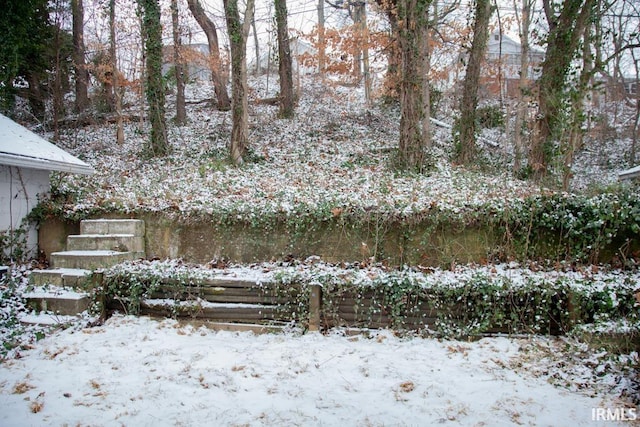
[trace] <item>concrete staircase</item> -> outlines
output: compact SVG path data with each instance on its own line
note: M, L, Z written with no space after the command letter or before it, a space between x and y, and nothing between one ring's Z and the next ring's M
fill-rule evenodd
M117 219L100 219L98 220L83 220L80 224L80 235L72 235L67 238L66 251L52 253L50 257L50 269L42 270L33 270L29 279L34 288L32 292L25 294L28 306L39 312L53 313L48 316L76 316L88 309L90 302L89 293L94 285L91 272L100 268L107 268L122 262L145 257L145 225L143 220Z

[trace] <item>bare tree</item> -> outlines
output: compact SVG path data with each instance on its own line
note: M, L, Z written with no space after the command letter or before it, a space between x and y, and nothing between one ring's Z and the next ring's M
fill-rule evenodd
M478 88L481 66L485 56L489 32L488 27L492 11L492 7L491 0L476 0L476 7L473 34L473 38L466 69L465 78L463 84L463 91L460 109L460 150L458 154L458 158L462 164L470 164L475 161L476 155L476 110L478 102Z
M279 115L283 118L292 118L294 115L295 103L293 85L292 65L287 20L287 11L286 0L274 0L275 12L277 31L278 53L279 74L280 84Z
M241 20L239 11L238 0L223 0L231 49L232 83L232 131L230 145L230 153L233 164L241 165L248 146L248 109L247 86L246 43L255 7L255 0L247 0L243 21Z
M318 0L317 4L318 20L318 40L317 44L318 48L318 71L323 79L326 65L326 51L325 28L324 0Z
M110 43L109 48L111 84L111 88L113 91L114 103L116 115L116 138L117 144L122 145L124 142L124 129L122 109L122 92L120 87L120 83L117 57L116 22L116 13L115 0L109 0L109 19Z
M522 139L527 107L531 96L531 89L529 86L529 65L530 48L529 35L531 23L531 13L535 0L522 0L520 13L518 13L518 7L516 1L514 0L514 9L521 43L520 60L520 71L516 104L516 114L514 122L514 170L517 174L522 168L522 163L524 151Z
M173 55L174 61L174 67L176 82L176 114L175 121L177 125L184 125L187 120L185 100L185 81L183 60L181 56L181 46L182 46L180 33L179 22L178 5L177 0L171 0L172 23L173 31L172 31L174 47Z
M430 128L429 123L430 116L429 87L427 77L429 66L430 57L429 38L429 11L431 0L397 0L395 4L398 27L398 40L400 49L401 65L400 100L401 110L399 150L399 158L400 168L421 171L425 166L425 151L431 144Z
M199 25L204 31L208 41L209 48L211 77L216 95L218 109L222 111L228 111L231 107L231 102L227 92L226 83L222 76L222 65L216 27L213 21L206 14L199 0L187 0L188 6Z
M75 84L75 110L81 113L85 111L89 105L88 89L89 81L89 73L86 65L84 37L84 11L83 0L71 0L71 5L73 17L73 53Z
M560 139L566 123L563 118L565 110L563 106L566 99L566 81L571 66L571 62L576 55L581 37L592 16L593 9L596 4L597 0L564 0L559 4L554 3L550 0L544 0L543 4L546 18L549 26L546 55L541 67L541 76L538 82L538 117L530 154L530 164L533 170L534 180L539 181L548 175L548 168L554 156L554 145Z
M160 18L161 12L158 0L137 0L141 3L143 10L144 40L146 61L146 80L145 91L149 109L148 115L151 126L151 136L146 152L152 156L162 156L168 154L169 148L166 126L165 111L165 98L164 83L162 73L162 28Z
M251 26L253 35L254 42L255 64L254 75L258 76L261 72L261 66L260 51L258 34L256 25L255 14L251 22Z

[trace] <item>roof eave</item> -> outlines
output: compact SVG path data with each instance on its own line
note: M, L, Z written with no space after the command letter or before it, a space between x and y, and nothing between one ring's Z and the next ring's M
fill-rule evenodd
M640 166L636 166L636 167L618 173L618 179L621 180L627 180L636 178L640 177Z
M70 163L23 156L13 155L6 153L0 153L0 164L19 167L44 170L56 171L81 174L92 174L96 172L91 166L83 162L81 163Z

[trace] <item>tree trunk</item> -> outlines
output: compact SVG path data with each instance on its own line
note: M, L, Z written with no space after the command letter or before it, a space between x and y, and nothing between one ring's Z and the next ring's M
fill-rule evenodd
M635 110L634 119L632 127L632 143L629 155L629 164L632 168L636 163L637 152L638 138L638 134L640 130L640 60L635 58L635 56L632 51L632 56L634 64L636 87L637 87L635 97Z
M357 48L359 56L362 60L362 72L364 79L365 98L367 106L370 106L371 100L371 81L369 61L369 32L366 15L366 3L362 1L354 4L354 8L353 17L356 30L358 43ZM358 59L357 65L358 71L360 68L359 61Z
M73 53L75 84L75 107L77 112L82 113L88 108L89 104L88 90L89 78L88 70L86 66L84 38L84 15L83 0L71 0L71 5L73 17Z
M117 64L116 36L115 9L115 0L110 0L109 5L110 40L110 60L112 90L114 95L115 111L117 119L116 124L116 141L118 145L122 145L124 142L124 128L122 110L122 92L120 88L119 77L119 70Z
M407 170L422 171L425 165L425 150L430 144L430 135L428 125L429 118L428 87L427 75L429 60L429 12L430 0L398 0L397 4L399 39L402 69L400 87L401 118L400 123L399 166Z
M238 0L223 0L231 49L232 83L232 131L230 145L230 155L234 165L241 165L248 146L248 109L247 86L246 43L254 11L255 0L247 0L243 22L240 18Z
M214 86L219 111L227 111L231 109L231 103L226 86L226 81L222 76L222 64L220 56L220 50L218 42L217 31L215 24L207 16L199 0L187 0L188 6L199 25L204 31L208 41L209 49L210 61L211 79Z
M317 46L318 50L318 71L322 79L324 79L325 70L326 64L326 51L325 28L324 1L325 0L318 0L317 6L318 18L318 42Z
M165 113L165 100L164 83L162 73L162 39L161 12L158 0L138 0L142 2L144 11L143 18L145 38L144 42L146 54L146 86L145 91L149 109L149 118L151 125L151 137L146 151L152 156L163 156L169 153L169 146L167 136Z
M478 89L481 66L486 51L488 36L488 26L492 10L491 0L477 0L476 5L476 13L474 27L474 35L465 75L462 98L460 109L460 150L458 154L458 159L462 164L471 165L475 160L477 155L476 142L476 110L478 102Z
M177 0L171 0L171 5L174 49L173 54L176 83L176 114L175 121L176 125L181 126L185 124L187 120L185 97L185 82L183 61L181 55L181 40L179 28L179 21Z
M295 103L293 87L292 64L288 31L287 18L287 11L286 0L274 0L277 29L279 75L280 85L280 103L279 115L283 118L292 118L294 115Z
M255 61L256 65L255 66L254 75L257 76L261 73L261 66L260 55L259 42L257 30L256 25L255 16L254 16L251 23L254 41Z
M543 0L549 28L548 44L545 59L542 64L541 76L538 82L538 116L535 133L531 148L530 161L534 174L534 180L541 181L548 173L548 168L555 155L554 145L559 139L567 123L564 117L565 111L563 107L566 97L565 86L568 73L579 43L580 37L588 23L595 0L564 0L558 16L553 13L550 0Z
M399 97L401 76L400 78L401 63L402 63L399 45L399 25L397 15L392 11L386 13L389 20L390 28L390 41L386 49L387 65L387 69L384 80L384 93L386 97L397 100Z
M60 16L61 12L60 1L58 0L55 5L56 15L55 13L56 21L54 24L55 31L53 41L54 44L55 58L53 80L51 87L53 114L53 128L54 134L53 139L57 141L59 138L59 134L58 121L64 114L62 79L63 70L62 69L61 52L63 48L61 38L61 20Z
M529 54L530 50L529 35L531 20L531 16L532 0L522 0L522 14L521 19L516 12L516 18L518 22L521 45L520 72L516 105L516 114L514 122L514 172L517 173L522 169L522 163L524 148L522 140L525 123L525 116L527 107L529 103L530 93L528 70L529 66ZM514 0L514 10L517 10L517 6Z

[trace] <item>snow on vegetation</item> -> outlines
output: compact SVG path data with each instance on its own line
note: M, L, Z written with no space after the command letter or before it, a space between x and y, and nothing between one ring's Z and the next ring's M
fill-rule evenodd
M360 94L307 82L294 120L277 119L277 108L252 104L250 120L250 155L245 166L239 168L231 167L227 159L227 145L231 130L231 120L228 112L221 113L203 103L190 104L189 123L186 127L168 127L172 153L168 158L147 159L141 155L148 131L137 122L127 122L125 145L116 146L114 126L90 126L62 133L60 144L95 168L98 172L90 177L66 175L54 180L54 191L63 197L65 215L75 216L98 211L161 211L184 215L220 215L250 222L265 215L291 217L312 212L330 217L332 208L340 208L348 212L376 211L405 216L434 208L458 210L489 203L502 206L508 193L510 200L540 193L539 189L504 173L491 175L461 169L451 165L446 158L451 149L450 130L434 127L436 145L434 149L435 167L432 173L423 175L403 174L394 169L392 149L398 144L398 110L394 107L377 107L367 111ZM210 95L206 87L191 87L193 100L199 100ZM255 97L271 95L260 86L264 81L257 81Z
M63 327L25 326L19 322L32 314L19 296L29 291L26 267L13 267L11 278L0 283L0 339L0 424L10 426L37 425L267 425L428 425L454 423L461 425L594 425L594 421L614 420L606 425L631 425L626 419L640 417L640 362L637 350L620 354L589 346L579 340L581 332L638 334L638 318L604 318L595 325L583 325L567 337L522 336L484 338L476 342L394 335L391 331L375 331L352 337L337 329L321 334L303 334L295 327L278 335L216 332L167 319L161 321L117 315L98 326L90 315ZM354 214L376 211L403 218L435 208L459 213L486 205L497 208L547 191L504 172L489 174L457 167L449 161L453 147L449 128L434 126L433 168L427 175L400 173L393 166L393 150L397 143L398 111L393 107L365 108L361 92L306 80L294 121L279 120L276 108L252 103L250 122L250 154L244 167L232 167L227 160L227 144L232 127L229 113L218 112L200 100L214 97L210 86L189 85L189 125L179 128L169 124L171 156L149 159L142 155L148 128L135 121L126 122L124 146L116 146L114 125L95 125L62 131L59 145L90 164L98 171L93 176L53 175L52 197L61 214L75 219L99 212L161 212L182 217L204 216L257 223L266 216L284 218L307 216L332 218L335 209ZM313 260L212 268L172 260L121 264L112 271L130 271L140 275L245 278L262 282L295 280L325 285L335 278L359 286L374 286L395 275L404 275L421 287L462 286L480 275L515 287L538 283L560 283L586 293L606 293L608 303L617 304L615 286L628 290L638 288L639 272L595 267L557 269L527 268L516 263L441 269L390 271L381 266L331 265ZM580 188L613 183L615 166L594 162L576 172ZM489 131L484 136L503 145L486 149L489 163L509 151L502 138ZM274 96L275 84L267 91L265 78L252 81L253 98ZM598 150L585 151L579 158L587 159Z

